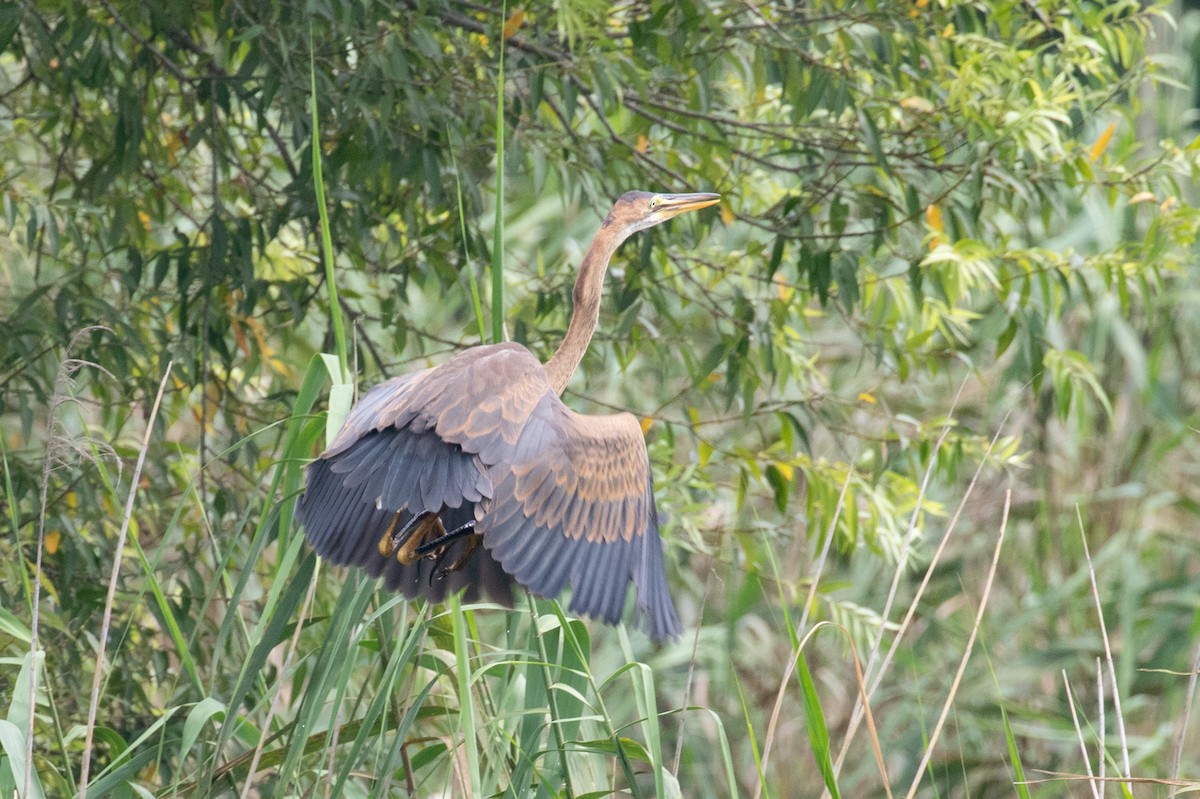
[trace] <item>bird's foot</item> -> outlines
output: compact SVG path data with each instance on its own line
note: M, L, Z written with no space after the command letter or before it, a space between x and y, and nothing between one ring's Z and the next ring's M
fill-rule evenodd
M431 544L445 536L445 529L439 517L431 513L422 516L422 520L413 530L400 547L396 555L397 560L406 566L417 562L421 558L426 556L426 551Z
M426 550L429 544L440 540L446 536L445 528L438 517L431 512L414 515L400 530L395 529L401 514L396 514L378 544L378 550L383 557L388 558L394 555L399 562L405 565L410 565L426 555Z
M463 568L480 545L482 540L482 536L475 534L470 534L461 554L448 566L442 565L450 553L449 547L445 547L429 557L436 557L436 564L430 575L430 585L435 577L439 580L444 579L451 573L456 572Z
M400 514L398 513L393 515L391 522L383 535L380 539L377 546L379 554L385 558L391 558L397 548L398 538L404 535L405 531L412 525L412 521L406 524L404 528L399 532L395 532L396 525L400 518Z
M476 550L478 549L482 541L482 536L478 535L473 535L468 538L462 555L458 558L450 565L443 570L445 572L456 572L462 569Z
M415 552L419 556L430 556L439 557L445 554L441 550L457 539L472 534L476 523L474 519L447 533L442 527L442 535L417 547Z

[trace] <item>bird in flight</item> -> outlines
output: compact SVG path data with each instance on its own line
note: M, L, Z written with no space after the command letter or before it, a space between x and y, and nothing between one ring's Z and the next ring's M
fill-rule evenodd
M616 624L623 614L630 581L636 589L636 615L655 641L677 637L681 627L667 587L648 455L639 422L633 414L587 415L571 411L559 398L583 356L597 324L604 275L616 248L632 234L687 212L716 204L720 195L629 192L618 198L584 256L574 287L572 315L563 342L545 365L522 344L507 342L468 348L435 367L387 380L363 395L326 451L308 466L305 491L297 508L309 542L321 556L335 563L360 566L409 598L442 601L448 593L465 589L468 601L483 594L511 606L513 580L538 596L555 597L568 585L573 589L569 611Z

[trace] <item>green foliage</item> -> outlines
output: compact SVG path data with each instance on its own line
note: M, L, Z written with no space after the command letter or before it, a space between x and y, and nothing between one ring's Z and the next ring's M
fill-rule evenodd
M30 718L34 735L31 791L68 796L77 786L108 571L122 557L88 796L272 794L533 796L807 794L879 795L883 781L863 735L846 742L855 694L846 641L865 662L891 787L923 777L925 795L1002 793L1034 769L1082 772L1058 672L1086 697L1100 643L1075 514L1091 541L1138 776L1167 778L1185 690L1197 626L1196 487L1195 261L1200 147L1186 131L1165 58L1166 17L1140 3L901 0L738 3L534 2L501 10L468 2L150 3L49 1L0 7L0 249L0 453L4 461L0 596L0 793L23 789ZM686 217L627 244L613 265L598 335L566 399L579 410L629 408L645 417L675 592L690 630L684 640L654 651L641 636L571 620L552 602L524 614L480 606L412 607L313 560L291 519L303 467L347 410L346 362L363 383L440 360L492 327L546 355L566 328L573 267L609 201L627 188L721 191L720 212ZM970 626L1005 487L1014 489L1008 543L981 634L997 675L972 662L929 773L914 773ZM151 441L125 553L114 546L150 403L169 360L173 374ZM891 672L868 653L901 635ZM846 634L801 639L818 619ZM919 600L916 572L940 557Z

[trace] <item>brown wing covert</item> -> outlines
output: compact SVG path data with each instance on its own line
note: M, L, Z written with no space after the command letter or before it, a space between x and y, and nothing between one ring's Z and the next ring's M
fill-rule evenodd
M364 396L326 452L308 468L308 488L298 508L310 543L333 562L360 565L406 596L440 600L449 592L465 587L473 598L481 587L498 600L510 599L509 581L514 578L534 594L553 597L569 584L573 589L570 610L612 623L620 620L631 581L637 591L636 610L656 640L678 635L679 623L667 589L649 465L639 425L633 415L587 416L570 412L553 392L541 364L527 349L512 343L469 349L438 367L386 382ZM422 514L435 516L443 531L466 528L483 546L472 554L468 537L453 540L439 552L439 561L462 562L462 569L439 575L437 563L424 557L406 564L379 549L392 530L422 522Z

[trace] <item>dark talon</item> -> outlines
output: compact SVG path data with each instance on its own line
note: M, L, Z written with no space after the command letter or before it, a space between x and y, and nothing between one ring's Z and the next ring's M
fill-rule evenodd
M439 581L444 579L450 574L458 571L463 568L480 544L481 536L471 534L462 552L449 566L442 566L451 553L450 546L444 546L436 552L429 555L430 558L435 558L435 564L430 574L429 582L431 586L435 575ZM469 534L469 528L475 523L471 522L442 537L439 541ZM430 542L434 544L439 542Z
M416 549L416 556L425 556L435 552L439 548L444 546L457 539L470 534L475 526L476 522L472 520L447 533L424 544Z
M453 563L444 569L445 572L453 572L458 571L464 567L472 555L480 545L482 537L478 535L473 535L467 541L462 555Z

